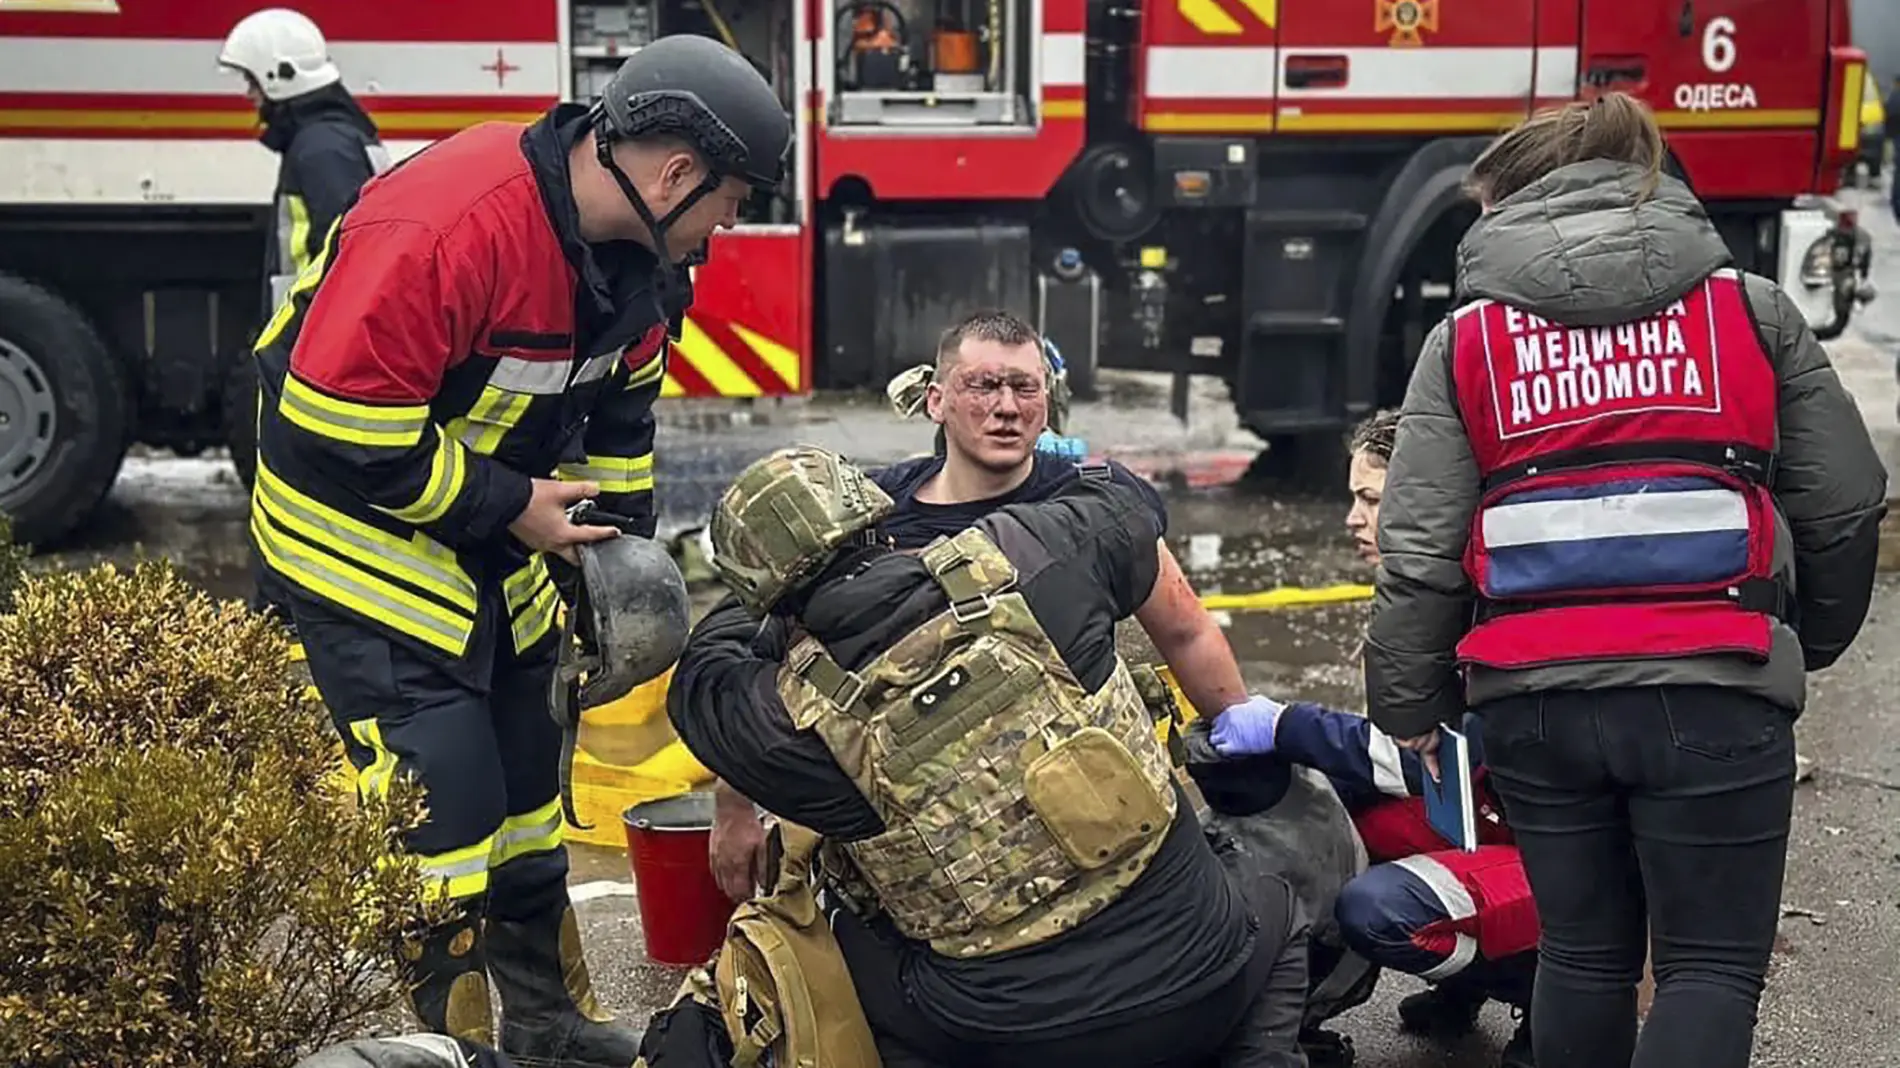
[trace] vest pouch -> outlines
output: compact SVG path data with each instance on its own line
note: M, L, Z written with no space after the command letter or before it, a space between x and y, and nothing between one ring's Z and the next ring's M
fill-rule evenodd
M817 837L809 831L780 824L777 830L785 844L773 893L740 904L729 923L727 938L713 968L721 1014L733 1045L732 1068L772 1065L783 1068L880 1068L875 1045L842 953L807 875Z
M1632 593L1646 596L1717 591L1746 579L1771 577L1774 521L1767 489L1702 463L1656 462L1559 471L1519 480L1489 493L1475 515L1465 565L1480 595L1495 602L1555 603Z
M1078 869L1095 870L1116 862L1170 827L1171 816L1166 799L1155 788L1132 753L1113 735L1098 727L1083 728L1035 759L1024 772L1025 797L1056 843Z

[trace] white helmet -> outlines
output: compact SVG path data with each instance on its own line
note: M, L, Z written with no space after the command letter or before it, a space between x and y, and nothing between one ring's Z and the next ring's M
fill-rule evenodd
M270 101L286 100L341 81L340 71L330 59L325 39L316 24L299 12L284 8L270 8L248 15L231 29L218 58L219 64L249 74Z

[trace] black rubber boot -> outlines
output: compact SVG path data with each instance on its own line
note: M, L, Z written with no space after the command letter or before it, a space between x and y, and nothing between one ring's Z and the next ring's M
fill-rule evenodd
M1500 1053L1499 1068L1536 1068L1533 1054L1531 1021L1528 1011L1513 1006L1512 1015L1519 1022L1511 1038Z
M1350 1038L1340 1033L1315 1027L1306 1027L1299 1033L1297 1042L1310 1068L1353 1068L1356 1057L1355 1049Z
M424 1029L488 1046L494 1045L493 1022L482 933L483 898L478 897L464 902L461 917L402 942L398 957L400 971L408 988L411 1007Z
M1455 1039L1469 1033L1475 1028L1480 1009L1487 999L1484 992L1470 984L1453 979L1408 996L1399 1002L1398 1011L1404 1031Z
M524 922L490 918L487 924L489 967L501 999L501 1050L521 1068L630 1068L639 1055L640 1033L614 1022L614 1018L597 1004L581 948L578 924L564 891L555 906Z

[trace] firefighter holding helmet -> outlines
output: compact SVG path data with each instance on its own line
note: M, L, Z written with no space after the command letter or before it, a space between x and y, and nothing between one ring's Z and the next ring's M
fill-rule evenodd
M600 1010L591 992L566 883L561 777L563 729L578 705L611 700L665 669L684 641L685 589L653 536L653 403L661 390L669 330L692 302L687 262L717 228L731 227L751 190L780 182L792 124L775 92L740 54L702 36L663 37L628 59L593 105L559 104L533 124L483 123L436 143L368 184L259 336L260 442L250 530L264 565L282 585L316 684L368 793L410 774L425 788L429 819L405 840L435 890L460 904L454 919L409 941L400 955L424 1027L493 1045L489 981L500 998L500 1050L528 1064L625 1068L635 1060L638 1037ZM566 633L556 627L558 588L571 603Z

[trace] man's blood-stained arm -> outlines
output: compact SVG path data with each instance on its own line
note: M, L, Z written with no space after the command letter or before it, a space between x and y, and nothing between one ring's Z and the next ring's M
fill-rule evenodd
M787 632L782 626L762 626L735 597L728 596L695 626L668 686L668 718L688 750L725 783L765 809L826 836L847 841L868 838L884 831L884 823L815 732L796 728L776 689L778 672L785 655Z
M278 411L290 432L287 445L302 463L349 487L375 508L419 527L440 542L455 548L477 548L502 535L530 498L531 479L465 447L436 424L429 408L445 372L471 350L492 283L478 256L451 256L433 229L392 220L342 228L336 232L334 256L307 311L290 362Z

